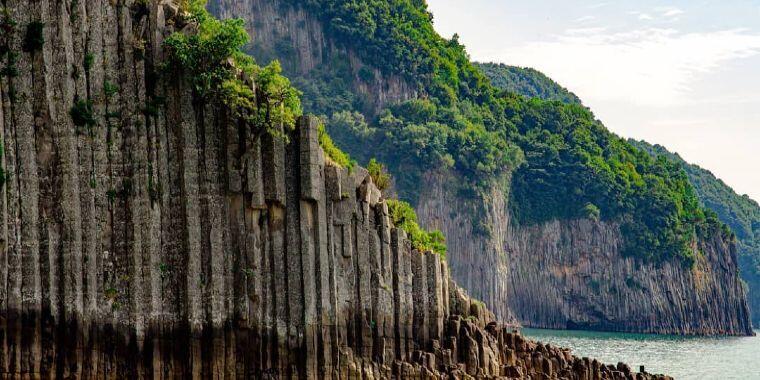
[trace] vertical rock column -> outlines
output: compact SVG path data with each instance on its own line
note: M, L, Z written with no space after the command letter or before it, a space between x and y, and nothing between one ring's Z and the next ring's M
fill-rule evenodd
M412 282L413 306L413 322L414 340L416 344L416 348L425 349L424 344L428 342L429 336L428 325L429 327L429 298L427 268L427 255L421 253L414 250L411 255Z
M372 326L374 322L374 317L372 305L372 276L370 236L374 227L371 213L370 200L370 193L371 179L366 176L355 175L355 186L359 188L357 201L355 205L357 211L354 223L355 229L354 233L356 241L355 247L355 267L358 293L357 298L356 322L357 326L357 350L356 354L365 357L372 357L374 347L373 342Z
M301 245L300 254L302 269L303 296L304 304L303 308L306 352L306 377L324 377L325 373L331 373L333 360L331 347L334 327L334 291L330 285L330 277L333 269L331 265L331 253L327 248L327 232L326 203L323 153L318 140L317 120L310 117L302 117L299 121L297 129L299 154L300 184L300 236Z
M413 333L412 331L414 314L413 309L413 289L411 268L412 256L411 247L406 237L406 233L400 229L394 229L392 235L393 270L394 312L395 344L396 355L399 360L403 360L409 357L413 348Z
M268 291L262 294L263 302L265 306L264 319L269 364L266 368L287 368L289 357L289 350L285 341L288 329L288 286L286 274L285 249L285 145L283 140L265 133L262 137L262 167L264 175L263 187L265 200L267 206L266 231L264 249L266 258L264 274L264 282Z

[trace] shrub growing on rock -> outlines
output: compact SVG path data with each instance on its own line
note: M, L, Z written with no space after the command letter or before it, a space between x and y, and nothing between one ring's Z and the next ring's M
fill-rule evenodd
M391 176L387 171L384 165L380 163L374 158L371 158L367 166L367 170L372 178L374 183L381 191L385 190L390 187L391 183Z
M91 127L95 125L96 121L94 118L94 114L91 101L82 99L75 99L74 104L70 110L70 115L75 126L80 127Z
M388 206L391 220L395 226L405 231L414 249L421 251L432 251L441 256L444 260L446 256L446 248L444 235L439 230L427 231L418 225L416 213L410 204L403 201L392 199L386 200Z
M257 66L252 58L244 54L241 49L249 39L242 19L217 20L205 10L205 1L197 0L189 3L190 22L197 24L197 33L188 35L180 32L174 33L165 40L164 44L169 54L169 68L188 77L196 96L205 101L220 101L229 107L236 116L247 120L260 131L278 134L281 126L292 128L295 124L296 117L301 114L299 93L281 73L279 62L273 62L264 68ZM256 92L237 75L239 70L256 83Z

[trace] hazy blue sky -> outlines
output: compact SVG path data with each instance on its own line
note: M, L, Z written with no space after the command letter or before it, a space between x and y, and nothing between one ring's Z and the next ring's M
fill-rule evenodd
M513 65L535 67L577 94L611 130L619 135L661 144L679 153L686 159L710 170L741 194L746 193L760 202L760 1L599 1L567 0L563 1L427 0L437 29L446 38L457 32L474 60L500 62Z

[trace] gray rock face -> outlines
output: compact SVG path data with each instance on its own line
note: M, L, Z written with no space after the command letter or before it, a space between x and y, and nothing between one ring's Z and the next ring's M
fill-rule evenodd
M429 175L420 200L418 214L423 224L443 231L447 238L449 260L453 278L474 296L485 301L501 319L510 319L514 317L525 326L562 329L567 328L636 332L706 335L751 335L752 331L745 293L738 275L736 249L733 242L725 241L718 234L694 247L700 257L695 268L686 268L680 262L649 263L621 255L622 237L618 224L588 220L556 221L528 227L512 225L503 190L495 189L488 195L483 220L491 229L490 236L474 233L469 219L471 214L466 203L446 191L446 175Z

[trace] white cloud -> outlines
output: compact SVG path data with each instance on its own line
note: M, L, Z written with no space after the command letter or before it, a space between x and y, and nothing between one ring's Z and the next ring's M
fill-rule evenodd
M603 28L575 28L547 41L534 42L506 51L481 54L491 59L517 65L534 67L545 72L592 103L597 100L620 100L635 104L661 107L682 104L690 104L689 94L691 85L704 74L716 70L729 61L752 56L760 53L760 34L737 29L709 32L681 33L673 29L649 28L613 33Z
M574 22L577 23L585 23L596 20L596 17L592 15L587 15L575 19Z
M654 19L654 17L647 13L642 12L638 11L631 11L627 13L634 16L636 16L639 20L646 21L650 21Z
M685 13L682 9L675 7L671 6L668 6L664 7L659 7L654 9L659 12L662 16L669 18L674 18L681 15Z

